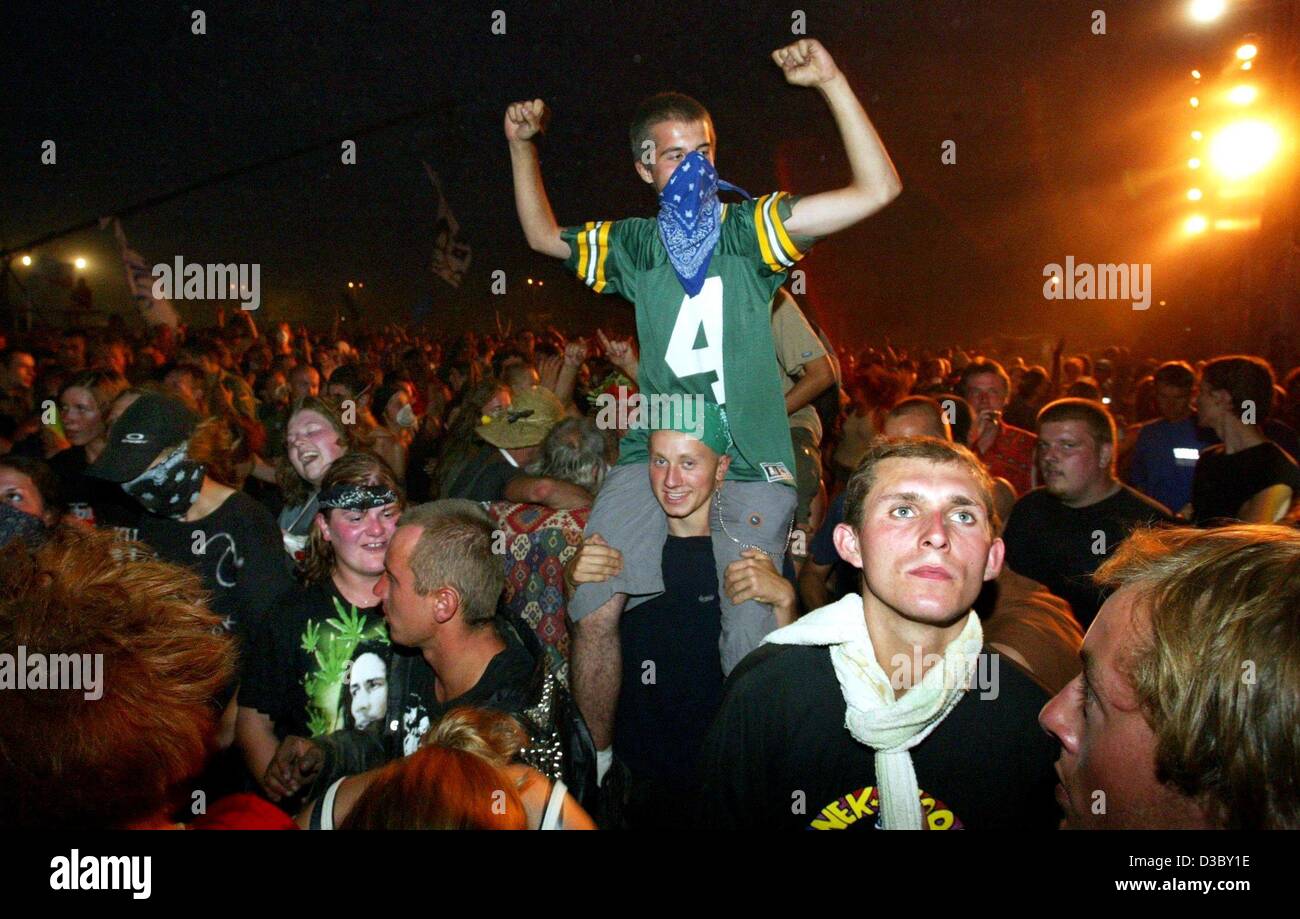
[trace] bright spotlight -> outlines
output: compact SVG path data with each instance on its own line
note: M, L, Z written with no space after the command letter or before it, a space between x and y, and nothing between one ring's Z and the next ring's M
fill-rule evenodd
M1202 233L1208 228L1208 222L1204 216L1200 215L1191 215L1184 223L1184 229L1188 234L1193 235Z
M1209 23L1219 18L1226 10L1226 0L1192 0L1189 9L1192 19L1198 22Z
M84 270L87 266L87 260L82 257L77 257L74 261L74 265L77 270Z
M1194 170L1199 169L1201 165L1201 159L1194 157L1188 160L1188 168Z
M1255 58L1258 52L1257 46L1252 43L1244 43L1236 49L1236 58L1242 61L1249 61Z
M1227 178L1235 180L1244 179L1264 169L1278 153L1281 145L1281 139L1277 130L1271 125L1261 121L1247 120L1231 124L1221 130L1210 140L1210 158L1215 169Z
M1248 105L1254 102L1258 96L1258 89L1254 86L1246 84L1242 84L1235 87L1229 92L1228 97L1231 102L1238 105Z
M1253 61L1246 61L1241 64L1241 69L1244 71L1248 71L1252 69L1253 65Z
M1192 108L1198 108L1200 103L1199 102L1199 98L1195 96L1190 98L1189 103Z
M1198 188L1192 188L1188 190L1187 195L1188 200L1193 201L1198 201L1202 199L1204 193Z
M1203 133L1199 130L1195 130L1191 132L1191 137L1194 141L1198 142L1203 139Z
M1201 79L1201 73L1198 69L1194 69L1190 72L1193 79L1197 80Z
M30 255L25 255L21 257L21 264L26 267L32 265L32 260Z

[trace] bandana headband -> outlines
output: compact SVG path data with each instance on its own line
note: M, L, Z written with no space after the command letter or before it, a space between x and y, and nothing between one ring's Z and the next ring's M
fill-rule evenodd
M318 507L322 510L338 509L351 510L366 510L384 506L398 501L398 495L386 485L336 485L318 494Z

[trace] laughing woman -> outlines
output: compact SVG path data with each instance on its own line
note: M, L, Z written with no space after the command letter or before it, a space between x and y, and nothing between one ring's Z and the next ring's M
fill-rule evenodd
M303 568L307 584L284 595L275 605L276 612L248 642L241 666L237 739L252 776L260 783L281 739L289 735L312 737L350 726L349 719L382 717L385 709L389 640L375 586L383 573L385 553L406 502L396 477L384 461L368 453L353 452L334 461L323 478Z
M333 462L353 448L353 428L344 417L344 408L335 398L306 396L296 401L291 411L286 428L285 453L278 464L277 479L283 494L285 506L278 520L286 552L297 561L302 562L318 507L317 495L323 479Z

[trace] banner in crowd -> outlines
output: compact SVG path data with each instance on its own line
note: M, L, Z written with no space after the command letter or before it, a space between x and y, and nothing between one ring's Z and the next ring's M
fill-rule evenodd
M115 217L101 219L101 229L111 219L127 275L128 286L142 317L148 326L167 325L176 329L179 325L179 317L169 300L155 297L153 291L155 280L152 270L139 253L129 247L120 220Z
M453 287L459 287L470 264L472 253L471 247L459 239L459 225L442 192L438 177L428 162L424 160L423 165L433 186L437 203L434 232L434 249L431 266L433 272Z

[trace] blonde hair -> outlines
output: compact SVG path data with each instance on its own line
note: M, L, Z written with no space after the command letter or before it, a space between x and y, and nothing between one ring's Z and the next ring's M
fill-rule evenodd
M424 596L441 587L452 586L460 596L460 615L469 626L490 624L496 612L497 603L505 583L502 561L492 552L493 526L490 518L478 503L462 499L444 499L415 506L407 510L399 520L398 526L418 526L423 528L410 555L409 561L417 594Z
M527 740L527 734L512 717L488 709L454 708L427 734L418 751L381 769L349 812L339 829L349 830L408 829L527 829L527 814L515 781L507 769Z
M1236 525L1206 531L1187 528L1136 530L1095 573L1102 586L1135 589L1135 608L1150 615L1151 637L1129 652L1124 666L1156 739L1156 777L1199 803L1209 817L1228 829L1300 829L1300 631L1300 532L1274 525Z
M976 497L985 510L991 534L999 531L998 515L993 500L994 487L992 478L980 460L966 447L947 440L919 436L899 438L878 437L867 450L846 485L845 498L845 520L857 533L861 528L865 501L875 483L876 468L881 462L891 459L919 459L934 463L950 463L962 466L976 479L978 493Z

